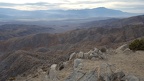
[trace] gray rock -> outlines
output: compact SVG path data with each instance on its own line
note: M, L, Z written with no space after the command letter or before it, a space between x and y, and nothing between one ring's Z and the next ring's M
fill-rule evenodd
M84 53L83 52L79 52L77 55L77 58L84 58Z
M94 52L97 53L99 52L99 49L98 48L94 48Z
M69 60L71 60L76 58L76 53L75 52L71 54L69 58Z
M79 71L75 71L64 81L98 81L97 75L96 71L92 71L87 73L84 73Z
M98 81L98 76L96 71L92 71L87 73L82 77L77 81Z
M51 65L49 73L49 79L53 81L58 81L57 72L56 70L57 64L52 64L54 65Z
M116 52L121 52L128 48L128 46L129 45L125 44L121 46L116 49Z
M89 57L89 53L84 53L84 59L88 59Z
M133 75L129 75L124 78L128 81L139 81L139 78Z
M72 75L71 73L69 77L68 75L68 79L67 77L65 81L79 81L80 78L85 75L85 73L78 71L73 71Z
M75 59L74 62L73 70L74 69L78 68L79 64L82 63L82 59Z

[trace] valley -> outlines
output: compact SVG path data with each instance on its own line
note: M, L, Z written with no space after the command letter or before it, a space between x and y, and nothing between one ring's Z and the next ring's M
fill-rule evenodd
M84 22L84 20L83 19L81 23L79 19L76 25L76 21L75 19L73 24L65 23L71 25L67 28L69 29L63 30L64 28L68 26L66 24L65 27L59 28L64 31L61 31L52 26L41 25L21 24L4 24L0 26L0 77L0 81L4 81L10 78L11 77L16 77L20 75L24 77L25 77L34 72L39 68L42 68L47 71L52 64L56 64L60 62L64 62L68 60L71 53L76 52L81 52L79 51L87 52L95 47L100 48L115 49L120 46L124 44L128 44L132 41L138 38L143 38L144 36L144 16L142 15L138 15L140 16L135 16L126 18L110 19L108 18L100 20L90 20ZM111 62L114 62L112 58L116 58L120 57L121 59L125 58L123 56L119 55L114 55L109 58ZM127 60L125 60L121 62L123 63ZM126 70L129 68L122 68ZM144 56L141 53L140 56ZM127 56L130 58L133 56ZM139 57L135 57L133 58L137 58Z

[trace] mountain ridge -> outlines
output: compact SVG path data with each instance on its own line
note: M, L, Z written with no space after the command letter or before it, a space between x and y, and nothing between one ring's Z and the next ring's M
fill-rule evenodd
M25 11L13 9L5 8L0 8L0 12L2 12L1 15L5 15L7 16L6 20L8 19L12 20L10 19L17 19L15 20L20 19L45 19L47 18L48 20L55 19L66 19L79 18L83 18L98 17L127 17L135 15L137 15L132 13L123 12L119 10L115 10L102 7L98 7L98 8L89 9L73 10L41 10L29 11ZM4 19L4 20L6 19L2 18L0 19ZM9 13L10 12L12 13ZM16 14L18 15L15 15Z
M121 27L117 28L99 27L81 29L71 30L73 31L68 31L64 33L51 34L47 33L41 33L27 36L23 37L12 38L4 41L0 41L0 66L1 64L0 71L0 80L4 81L10 77L14 77L18 75L23 74L23 76L25 76L32 71L41 66L41 67L48 68L52 64L58 63L62 61L65 61L70 58L68 57L71 53L76 52L84 51L85 52L90 50L94 48L95 47L99 48L103 47L107 48L118 48L116 47L124 44L125 43L129 44L128 43L133 40L144 37L144 24L136 24L132 25L128 25ZM132 20L137 21L137 16L136 19L132 18Z

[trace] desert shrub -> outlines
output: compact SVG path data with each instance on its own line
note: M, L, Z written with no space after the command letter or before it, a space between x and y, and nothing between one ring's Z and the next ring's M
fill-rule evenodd
M101 48L100 51L102 52L106 52L106 48Z
M9 80L11 81L15 80L15 77L10 77Z
M144 50L144 39L137 39L135 40L129 44L129 49L136 51L139 50Z

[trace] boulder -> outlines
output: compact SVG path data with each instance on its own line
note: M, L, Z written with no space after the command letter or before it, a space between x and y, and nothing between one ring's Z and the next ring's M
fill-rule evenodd
M82 59L75 59L74 62L73 70L74 68L74 70L78 68L79 64L82 63Z
M84 58L84 53L80 51L77 55L77 58Z
M84 59L88 59L89 57L89 53L84 53Z
M56 70L60 70L64 69L64 65L63 62L62 62L58 63L58 65L56 66Z
M59 81L57 75L57 71L56 70L57 64L52 64L54 65L51 65L49 73L49 79L53 81Z
M130 54L134 52L128 48L127 48L122 52L125 54Z
M127 75L124 79L127 81L139 81L139 78L133 75Z
M71 54L69 58L69 60L71 60L76 58L76 53L75 52Z
M94 52L97 53L99 52L99 49L98 48L94 48Z
M84 73L82 73L84 72L74 70L66 79L66 80L63 81L80 81L78 80L86 74Z
M117 72L112 74L110 78L111 81L120 81L124 78L122 77L126 77L125 76L124 72L120 71L122 72Z
M128 46L129 45L125 44L121 46L116 49L116 52L121 52L128 48Z
M97 74L95 70L90 72L85 73L80 71L75 71L71 74L70 75L65 81L98 81Z

